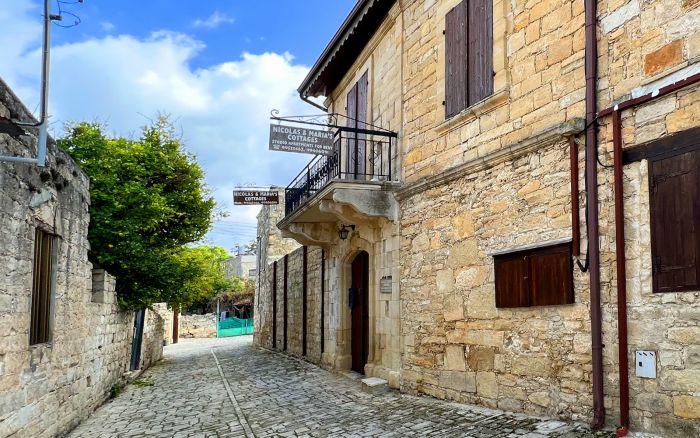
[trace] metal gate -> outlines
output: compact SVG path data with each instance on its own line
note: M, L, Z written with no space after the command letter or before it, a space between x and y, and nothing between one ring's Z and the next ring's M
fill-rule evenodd
M222 320L219 320L217 324L217 337L228 337L246 335L253 333L253 324L254 320L253 318L247 319L243 319L233 317Z

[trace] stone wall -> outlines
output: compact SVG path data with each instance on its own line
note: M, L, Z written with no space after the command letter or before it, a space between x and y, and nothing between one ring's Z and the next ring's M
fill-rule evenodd
M284 189L273 186L272 190L278 190L280 203L276 205L263 205L257 217L257 236L258 240L257 265L259 270L257 279L254 303L254 332L259 334L260 345L267 345L269 341L266 337L271 335L271 328L264 325L270 323L271 317L267 317L267 312L271 312L271 302L260 301L261 291L270 290L265 287L271 287L269 282L272 275L271 264L301 246L295 240L283 237L281 232L276 225L284 216L285 209L284 196Z
M697 346L700 335L700 293L691 292L656 294L652 292L648 162L643 160L624 167L623 183L625 216L629 331L630 400L632 426L669 436L694 436L700 434L700 363ZM601 35L599 45L601 64L601 107L610 106L619 101L644 94L700 71L700 3L696 1L662 0L643 2L632 0L603 4L600 11ZM697 84L622 113L623 146L628 148L700 125L700 86ZM617 349L615 248L613 206L612 169L601 168L600 173L602 260L610 260L601 269L603 289L605 320L604 333L610 333L604 352L612 402L617 403ZM657 379L636 378L634 371L634 355L636 350L651 350L657 353ZM605 163L612 163L612 132L611 117L601 120L601 159Z
M57 148L50 138L45 168L39 168L35 165L0 162L0 266L4 267L0 280L0 436L37 437L51 437L69 430L104 401L114 383L121 381L129 366L134 319L134 312L121 312L117 306L113 280L102 271L93 271L88 259L89 179L67 154ZM37 227L56 234L55 277L53 294L51 342L29 347L30 308L35 231ZM37 147L36 131L28 128L27 135L0 134L0 155L35 156ZM7 86L0 79L0 117L31 122L32 116ZM146 341L143 367L160 358L162 342L151 345ZM149 318L149 324L159 324L158 318Z
M307 247L307 330L306 357L303 353L303 268L304 247L297 249L286 256L287 264L287 349L284 348L284 326L285 304L284 296L285 256L277 261L277 298L276 343L275 348L316 363L321 363L321 249L316 247ZM259 293L260 310L256 316L257 327L254 336L255 344L273 349L272 334L273 301L272 296L273 291L272 286L274 279L274 269L270 264L266 270Z
M574 305L505 310L495 309L492 253L565 240L572 238L568 136L580 141L585 113L584 32L583 2L564 0L493 1L494 94L446 121L444 110L445 69L444 16L459 0L415 0L397 3L326 102L334 112L343 113L347 91L366 70L370 75L370 118L377 126L399 130L401 177L405 187L398 192L401 209L400 275L401 331L396 336L388 330L383 342L401 342L402 389L510 410L588 421L592 416L591 355L588 274L574 271ZM624 177L631 397L631 428L674 436L696 436L700 428L700 379L697 353L699 293L652 294L647 161L625 165ZM700 71L700 2L683 0L621 1L598 4L599 109L652 91ZM616 281L612 168L599 167L605 402L608 426L619 422ZM700 125L700 93L697 84L622 114L624 146L630 147ZM342 322L345 253L343 244L332 242L328 253L329 319ZM634 351L651 350L658 352L657 380L634 377ZM610 117L599 119L600 162L612 165ZM342 356L343 332L330 332L329 349ZM579 186L583 188L584 148L579 151ZM391 230L376 232L367 241L391 239ZM586 231L583 219L581 249L586 252ZM582 192L580 217L586 217ZM383 251L372 243L377 255Z
M153 305L153 311L157 313L163 320L163 345L169 345L172 343L173 327L173 311L167 304L163 303L160 303Z
M179 337L184 338L216 338L216 324L217 318L216 314L211 313L211 314L198 315L196 314L179 316Z

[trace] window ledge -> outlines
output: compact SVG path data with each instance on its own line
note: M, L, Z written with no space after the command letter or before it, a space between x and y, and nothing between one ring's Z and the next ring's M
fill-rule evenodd
M509 97L509 90L506 88L495 93L467 108L458 114L446 120L433 129L438 135L442 135L447 132L462 126L479 116L503 105L506 103Z
M487 255L492 257L500 255L504 255L517 252L535 249L545 247L568 243L572 242L572 237L564 237L566 238L555 239L544 241L513 247L501 249L493 251L488 251Z

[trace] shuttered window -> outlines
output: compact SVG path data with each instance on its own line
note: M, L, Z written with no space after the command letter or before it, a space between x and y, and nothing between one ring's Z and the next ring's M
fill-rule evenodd
M53 288L54 248L55 236L38 229L35 231L35 244L33 264L33 279L30 324L30 345L33 345L50 342L51 338L51 300Z
M700 150L695 150L668 157L650 159L650 186L653 288L654 292L674 292L700 289Z
M351 128L362 129L367 129L366 125L368 109L368 74L367 70L349 92L347 96L346 106L347 114L347 126ZM366 164L366 151L367 147L366 134L348 133L348 140L346 146L346 156L344 173L346 178L355 179L364 179L367 173Z
M571 244L564 244L494 256L495 268L496 308L510 308L570 304L574 303L572 268Z
M492 0L464 0L450 11L445 18L445 106L446 118L450 118L470 106L484 99L493 93L493 15Z

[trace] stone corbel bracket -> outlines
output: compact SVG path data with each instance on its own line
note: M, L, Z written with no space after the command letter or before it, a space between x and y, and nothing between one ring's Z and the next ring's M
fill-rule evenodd
M333 201L323 201L320 205L321 210L335 215L342 221L351 223L367 221L369 219L384 219L393 222L397 222L399 217L399 208L398 203L392 191L382 190L371 190L344 188L339 188L333 192Z
M329 245L337 231L333 225L328 223L291 223L287 229L281 229L282 236L286 238L291 238L303 245L308 246L316 246L325 247Z

